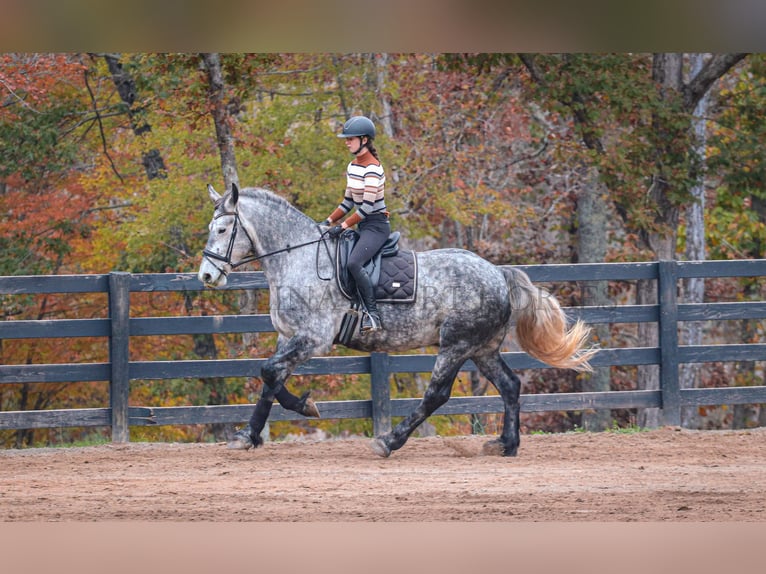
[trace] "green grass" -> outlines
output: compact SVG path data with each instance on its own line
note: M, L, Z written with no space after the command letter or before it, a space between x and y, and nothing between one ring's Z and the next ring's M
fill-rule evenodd
M633 434L643 432L648 432L650 429L631 424L625 427L620 427L616 421L613 421L611 427L599 432L606 432L620 434ZM541 435L566 434L540 430L533 430L528 433L530 435ZM565 433L577 433L598 432L600 431L589 431L577 425L575 425L573 429Z

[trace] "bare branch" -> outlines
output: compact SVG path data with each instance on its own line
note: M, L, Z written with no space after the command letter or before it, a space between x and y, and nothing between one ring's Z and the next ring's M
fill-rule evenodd
M730 53L726 54L715 54L708 60L700 71L684 88L684 104L687 110L693 110L701 99L714 83L748 55L747 53Z
M1 78L0 79L0 83L8 92L12 96L10 100L2 105L2 107L7 107L15 103L19 103L26 108L33 112L38 114L40 113L28 104L25 99L18 95L8 83Z
M88 71L87 68L84 72L84 82L90 97L99 127L103 150L104 153L109 162L112 169L115 174L119 179L121 183L124 183L124 179L118 171L114 162L108 151L108 147L101 117L96 101L95 96L88 80Z

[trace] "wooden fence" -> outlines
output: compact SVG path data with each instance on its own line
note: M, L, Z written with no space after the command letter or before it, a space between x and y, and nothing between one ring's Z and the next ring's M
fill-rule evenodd
M0 322L0 339L95 337L108 338L109 362L99 363L0 365L0 384L109 381L110 404L102 408L0 412L0 429L111 426L113 442L128 442L130 426L240 423L249 420L253 405L146 407L128 405L131 380L259 376L263 359L152 361L131 361L129 351L131 338L158 335L261 332L274 331L268 315L189 316L179 317L130 317L130 293L157 291L198 291L204 288L193 274L134 274L116 272L98 275L0 277L0 295L107 292L109 309L107 318L28 321L10 320ZM708 405L766 403L766 386L679 389L679 363L766 360L766 344L741 344L681 346L678 339L678 322L766 318L766 301L682 304L677 303L678 280L691 277L756 277L766 275L766 260L688 262L666 261L643 263L521 266L535 282L656 280L659 304L566 308L567 314L591 324L658 322L660 344L656 347L602 348L591 362L596 367L619 365L660 365L660 390L648 390L521 395L522 412L661 407L665 423L678 426L682 407ZM390 399L390 374L429 372L434 365L434 355L373 353L367 356L316 357L297 370L296 374L371 374L370 400L319 402L323 419L372 418L376 435L391 428L391 418L408 414L420 399ZM497 413L503 410L500 396L452 397L436 414ZM264 289L268 287L262 272L232 273L226 289ZM508 352L503 356L512 369L534 369L546 366L521 352ZM269 420L291 420L303 417L275 405ZM476 369L469 361L463 371Z

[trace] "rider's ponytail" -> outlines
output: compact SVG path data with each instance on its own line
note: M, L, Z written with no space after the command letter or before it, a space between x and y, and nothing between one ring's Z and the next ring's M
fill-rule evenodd
M368 138L368 140L366 144L365 144L367 148L374 157L379 161L380 161L380 159L377 151L371 138Z

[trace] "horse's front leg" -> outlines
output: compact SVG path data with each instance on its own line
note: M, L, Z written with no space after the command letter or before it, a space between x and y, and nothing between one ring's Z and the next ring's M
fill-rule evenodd
M294 411L309 417L319 417L319 412L308 392L298 397L289 392L283 384L297 366L306 361L316 352L317 344L308 336L296 336L289 339L279 339L276 353L265 362L260 372L263 383L260 397L247 426L237 432L228 446L233 449L246 449L259 446L264 442L260 435L264 428L275 398L283 408Z

